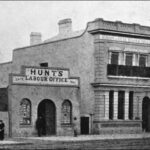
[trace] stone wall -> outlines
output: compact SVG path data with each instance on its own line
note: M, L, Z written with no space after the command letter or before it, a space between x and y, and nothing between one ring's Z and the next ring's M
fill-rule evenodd
M113 120L115 121L104 121L96 122L95 120L93 130L94 134L112 134L116 133L119 134L124 134L122 133L126 134L141 133L142 131L142 126L141 121L125 121L117 120L119 121Z
M118 85L122 84L129 85L142 85L149 86L150 84L150 79L146 78L145 79L139 78L135 78L129 77L131 78L116 77L112 77L107 75L107 65L109 62L109 58L108 51L109 53L109 48L114 47L120 48L120 52L122 51L123 53L124 49L133 49L133 53L134 53L136 49L137 51L139 50L143 52L144 53L150 50L150 45L147 44L147 45L131 43L123 42L112 41L102 40L95 39L95 59L95 82L106 83ZM150 65L150 57L148 54L148 61L147 63L149 67ZM97 35L96 38L98 38Z

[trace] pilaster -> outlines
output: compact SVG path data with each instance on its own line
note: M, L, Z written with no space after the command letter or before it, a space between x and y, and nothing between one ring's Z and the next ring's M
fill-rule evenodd
M114 91L114 119L118 119L118 91Z
M124 107L125 114L124 112L125 115L124 117L126 121L127 120L129 119L129 91L125 91L125 109Z

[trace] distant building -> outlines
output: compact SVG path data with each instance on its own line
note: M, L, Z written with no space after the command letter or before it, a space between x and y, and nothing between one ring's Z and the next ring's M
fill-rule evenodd
M72 135L75 123L79 134L126 133L139 133L143 130L150 132L150 27L142 26L138 24L129 24L118 21L114 22L104 20L100 18L88 23L86 29L82 31L72 32L72 19L66 19L59 21L59 34L53 38L43 41L40 33L31 33L30 38L30 46L15 49L13 52L13 58L11 62L0 64L0 111L0 115L6 125L6 134L13 136L37 136L37 132L35 126L36 121L39 116L43 117L44 130L42 134L47 136L52 135Z

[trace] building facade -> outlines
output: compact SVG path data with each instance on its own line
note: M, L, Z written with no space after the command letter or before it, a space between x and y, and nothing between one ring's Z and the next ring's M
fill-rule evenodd
M92 84L94 88L95 95L94 124L94 129L96 133L136 133L145 130L146 132L150 131L149 116L150 107L149 92L149 40L149 28L145 27L135 24L125 24L121 22L112 22L104 21L101 19L95 21L98 27L94 32L93 29L89 32L94 35L95 61L95 80Z
M73 135L74 128L76 125L78 134L96 134L119 133L139 133L143 131L150 132L150 91L150 54L150 27L142 26L138 24L129 24L118 21L114 22L108 21L98 18L91 22L88 22L85 30L77 31L72 31L72 23L71 19L66 19L59 21L59 31L58 35L48 40L42 41L40 33L32 33L30 36L30 46L15 49L13 52L13 58L11 62L0 64L1 100L1 115L6 125L6 133L12 136L37 136L36 123L37 118L41 116L44 118L44 129L43 136L56 135Z

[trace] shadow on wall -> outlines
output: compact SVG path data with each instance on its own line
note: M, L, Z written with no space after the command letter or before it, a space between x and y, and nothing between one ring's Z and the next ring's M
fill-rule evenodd
M9 134L8 129L9 129L8 118L8 112L7 111L3 112L5 111L0 111L0 120L2 120L4 122L5 126L5 134L4 132L6 138L7 137L9 136L8 132Z

